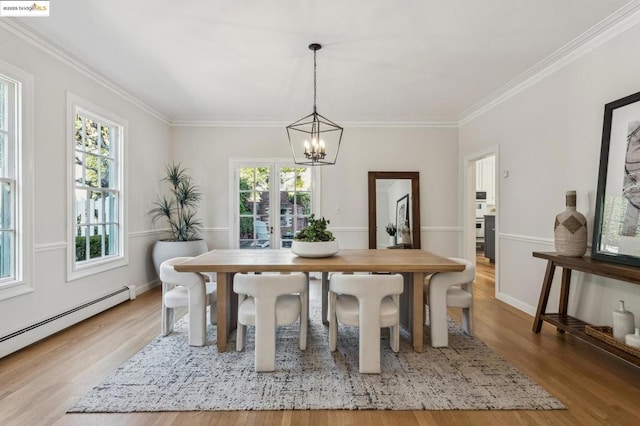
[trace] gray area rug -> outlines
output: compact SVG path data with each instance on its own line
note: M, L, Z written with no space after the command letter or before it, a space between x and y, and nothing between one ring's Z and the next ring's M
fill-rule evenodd
M535 410L566 409L564 405L474 337L465 335L458 324L449 320L449 347L437 349L430 347L427 331L425 351L417 354L412 350L407 332L402 331L400 353L391 352L388 342L388 333L384 330L381 345L381 375L361 375L358 370L358 328L340 326L337 352L328 351L328 327L320 322L320 300L312 297L307 350L303 352L298 349L298 324L277 329L276 372L259 374L254 371L253 328L248 328L247 343L244 352L235 352L235 332L230 336L229 352L218 354L215 343L215 326L208 325L208 347L190 347L187 342L187 318L177 321L174 333L166 337L158 337L75 403L67 412L117 412L231 410L313 410L317 409L434 410Z

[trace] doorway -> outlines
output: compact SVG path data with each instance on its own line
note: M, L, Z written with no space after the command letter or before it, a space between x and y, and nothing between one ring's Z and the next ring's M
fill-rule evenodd
M499 183L497 178L499 168L498 157L498 148L495 146L465 157L464 198L464 239L463 243L465 258L476 261L476 270L495 284L493 291L494 297L499 291L499 230Z
M229 165L233 175L230 205L230 248L257 249L289 248L295 234L307 225L310 215L318 209L319 203L317 190L319 177L317 172L308 167L296 165L286 161L267 161L235 160Z

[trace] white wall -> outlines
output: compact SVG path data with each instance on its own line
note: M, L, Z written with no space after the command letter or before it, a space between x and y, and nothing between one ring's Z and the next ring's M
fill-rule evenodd
M632 54L640 43L640 27L636 26L603 44L462 126L460 130L460 158L492 145L500 145L500 177L505 170L509 172L509 178L501 178L499 211L500 247L499 262L502 299L530 313L535 313L546 262L532 257L532 251L554 251L553 226L555 215L564 209L566 190L577 190L577 209L587 217L590 237L592 235L604 105L627 95L640 91L640 56ZM568 313L595 324L610 324L619 299L625 299L627 309L636 313L636 323L640 325L640 286L574 273L571 295ZM557 308L558 285L556 281L549 306L551 313Z
M457 139L457 128L352 128L346 127L337 164L323 167L321 181L321 214L332 221L330 227L344 248L368 248L368 218L367 171L420 171L422 247L446 255L459 255L460 231L457 221L458 200ZM246 128L202 127L174 127L172 158L179 159L189 170L197 184L201 186L205 195L202 209L209 248L228 248L228 209L229 195L228 158L290 157L290 149L284 127Z
M150 259L150 248L156 236L151 230L147 212L159 188L163 172L162 165L168 160L171 137L169 126L77 69L27 42L0 25L0 59L34 76L34 134L35 206L34 253L26 253L34 258L35 272L32 293L0 301L0 337L89 301L129 284L136 284L140 290L146 288L156 279ZM129 137L127 141L129 181L126 189L129 202L128 228L129 232L129 264L124 267L70 282L66 282L67 214L67 159L69 142L66 135L66 90L78 96L117 114L129 121Z

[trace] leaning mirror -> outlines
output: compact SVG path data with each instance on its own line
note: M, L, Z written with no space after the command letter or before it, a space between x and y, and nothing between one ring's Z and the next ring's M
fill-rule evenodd
M373 171L368 173L369 217L369 249L386 248L420 248L420 210L419 187L419 172L393 172ZM409 237L408 243L403 243L402 236L402 229L408 223ZM389 224L396 228L396 238L392 240L386 230Z

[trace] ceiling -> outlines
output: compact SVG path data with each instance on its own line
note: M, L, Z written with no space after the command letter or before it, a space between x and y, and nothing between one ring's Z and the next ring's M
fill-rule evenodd
M172 123L290 123L310 113L313 105L313 53L307 47L312 41L323 45L317 56L317 111L338 123L392 123L396 124L457 123L485 101L529 72L594 36L639 6L628 0L479 0L405 0L401 1L361 0L286 1L282 0L194 0L187 2L163 0L52 0L49 18L20 18L19 23L117 85Z

